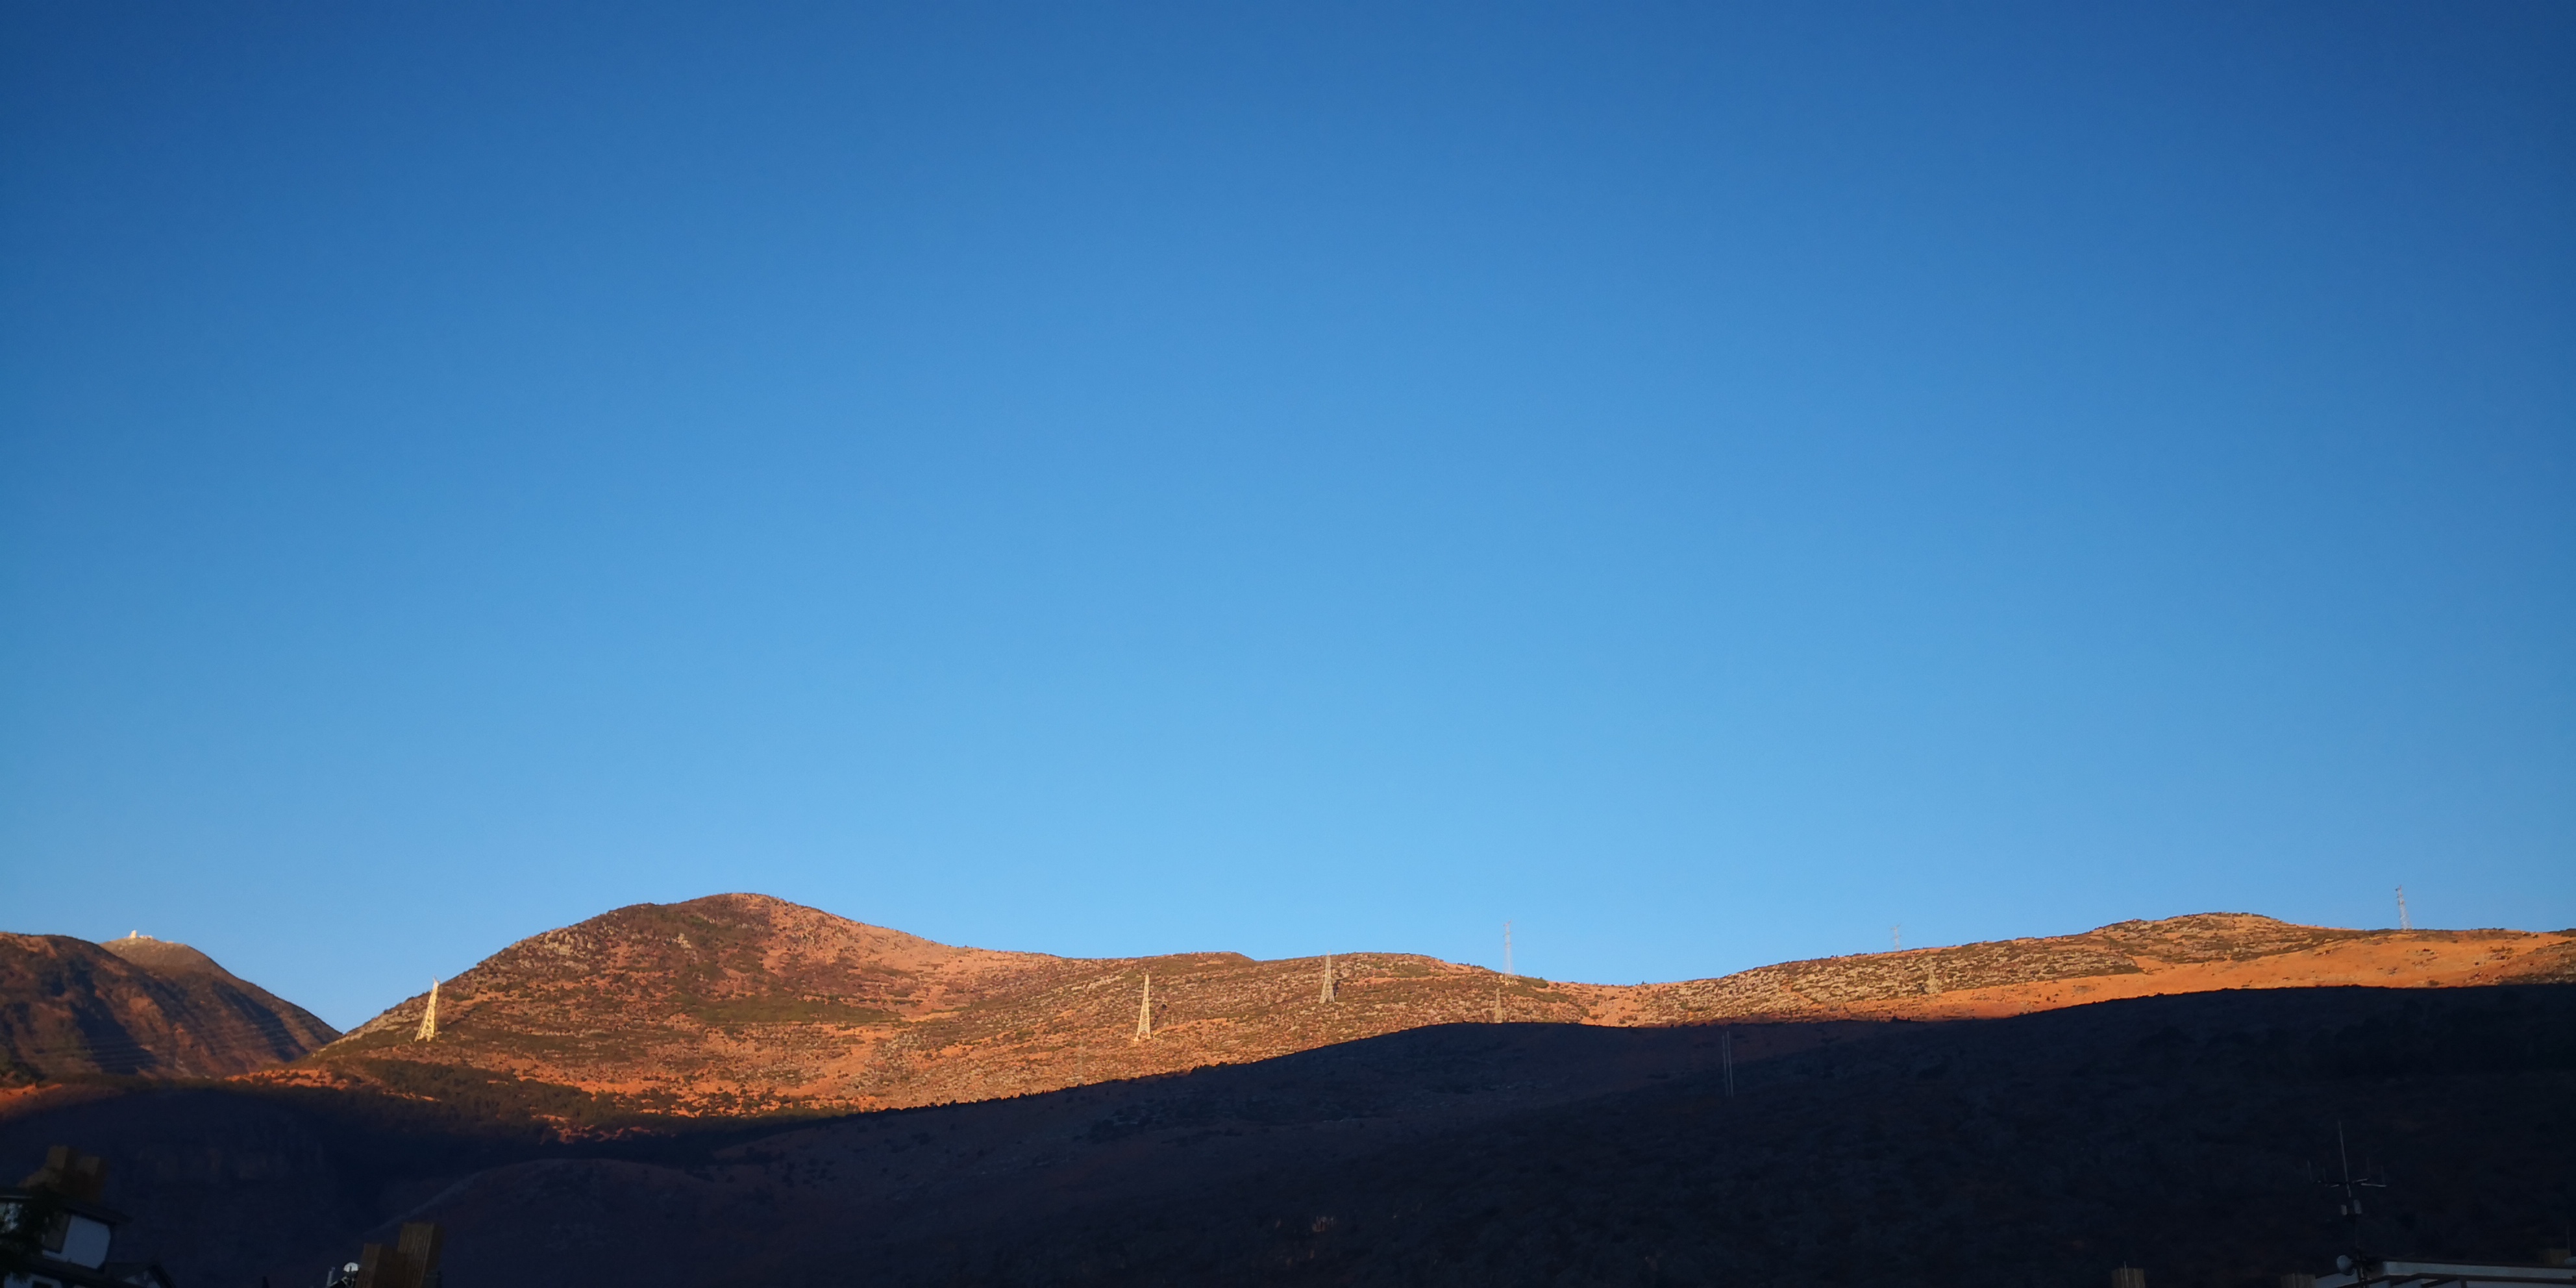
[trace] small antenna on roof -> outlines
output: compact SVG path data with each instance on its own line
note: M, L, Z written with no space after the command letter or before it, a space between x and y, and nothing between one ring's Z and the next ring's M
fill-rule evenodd
M2337 1119L2337 1136L2341 1179L2324 1181L2324 1186L2342 1191L2338 1214L2348 1222L2350 1255L2356 1266L2370 1259L2363 1248L2363 1230L2364 1210L2359 1188L2387 1188L2386 1180L2355 1179L2351 1172L2344 1123Z

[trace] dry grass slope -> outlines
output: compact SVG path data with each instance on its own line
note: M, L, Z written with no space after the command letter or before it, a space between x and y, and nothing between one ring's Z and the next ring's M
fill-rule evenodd
M441 1070L577 1090L591 1103L662 1114L829 1112L973 1101L1265 1058L1434 1024L1495 1019L1647 1027L1755 1019L1995 1017L2113 998L2234 988L2344 984L2419 986L2576 979L2576 933L2354 931L2301 926L2239 913L2113 924L2085 934L1786 963L1708 980L1631 987L1557 983L1398 953L1336 957L1337 1001L1320 1002L1321 958L1256 961L1230 952L1129 959L1074 959L948 946L762 896L741 894L622 909L514 944L443 987L440 1039L413 1042L425 995L391 1008L287 1076L401 1088ZM1156 1007L1152 1040L1133 1039L1144 976L1151 971Z

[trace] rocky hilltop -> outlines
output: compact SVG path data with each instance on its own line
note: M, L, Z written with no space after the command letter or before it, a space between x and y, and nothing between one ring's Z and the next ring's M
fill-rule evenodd
M518 942L441 986L438 1038L414 1040L428 999L417 995L361 1026L311 1060L309 1071L440 1092L436 1070L471 1070L602 1093L630 1107L698 1112L746 1112L790 1107L875 1108L969 1100L1263 1058L1392 1031L1494 1016L1498 997L1513 1018L1581 1020L1587 1005L1562 987L1412 955L1366 954L1333 959L1337 1001L1322 1003L1323 958L1262 962L1228 952L1125 959L1080 959L952 947L759 895L731 894L671 905L636 905ZM1135 1038L1149 974L1154 1000L1151 1038Z
M978 1100L1265 1058L1441 1023L1505 1021L1652 1027L1743 1020L1995 1017L2118 998L2227 989L2347 985L2414 987L2576 979L2576 933L2334 930L2233 913L2116 924L2078 935L1793 962L1703 981L1627 987L1551 982L1411 955L1368 953L1332 958L1330 1001L1323 958L1258 961L1228 952L1125 959L1078 959L952 947L763 896L733 893L672 905L636 905L516 943L441 987L437 1038L415 1040L428 996L409 998L276 1079L360 1083L454 1099L491 1083L571 1088L622 1108L694 1114L886 1108ZM1149 974L1153 1009L1150 1038L1137 1036Z
M216 1078L271 1067L305 1056L339 1035L317 1017L228 972L209 957L186 945L137 935L101 945L66 936L0 933L0 1083L20 1083L89 1074Z

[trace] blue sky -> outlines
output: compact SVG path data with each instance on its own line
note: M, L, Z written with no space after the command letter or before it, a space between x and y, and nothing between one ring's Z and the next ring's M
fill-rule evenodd
M1077 954L1411 950L1497 965L1507 917L1526 972L1608 982L1699 976L1803 956L2031 934L2214 908L2382 926L2403 882L2421 925L2576 924L2576 10L2562 4L1262 6L28 5L0 19L0 929L184 939L344 1026L523 935L630 902L756 889L949 941Z

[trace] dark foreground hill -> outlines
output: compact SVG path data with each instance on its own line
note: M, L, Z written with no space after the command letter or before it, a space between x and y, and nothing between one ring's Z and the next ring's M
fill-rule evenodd
M339 1033L308 1012L227 971L204 954L186 945L139 936L96 944L67 936L0 933L0 1085L94 1074L176 1077L224 1076L266 1068L302 1057L336 1038Z
M63 1088L0 1111L0 1162L68 1142L110 1157L111 1201L143 1214L133 1247L161 1255L191 1286L301 1282L400 1219L445 1223L450 1285L1209 1284L1865 1283L2010 1285L2095 1283L2125 1260L2163 1284L2254 1285L2329 1265L2341 1239L2311 1166L2332 1168L2340 1122L2360 1163L2388 1179L2367 1235L2388 1251L2522 1258L2559 1241L2576 1201L2576 986L2539 985L2429 990L2252 990L2124 1000L1995 1020L1770 1023L1651 1030L1552 1024L1434 1026L1247 1064L972 1104L873 1113L779 1129L749 1125L567 1145L522 1122L323 1087Z

